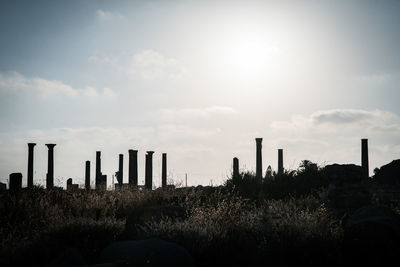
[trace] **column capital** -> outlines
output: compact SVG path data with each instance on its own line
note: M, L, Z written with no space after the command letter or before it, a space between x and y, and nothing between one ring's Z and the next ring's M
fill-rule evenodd
M56 144L44 144L50 149L54 148L55 145L56 147Z
M37 144L35 143L28 143L29 148L30 147L33 147Z

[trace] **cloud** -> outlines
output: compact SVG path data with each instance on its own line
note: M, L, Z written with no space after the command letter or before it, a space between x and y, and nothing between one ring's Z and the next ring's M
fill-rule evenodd
M129 79L139 80L148 82L161 81L163 82L168 81L178 81L187 76L188 70L182 62L173 57L168 57L152 49L147 49L139 52L125 51L117 53L109 53L97 51L88 58L88 61L92 63L117 73L125 76Z
M329 110L319 111L314 113L310 116L312 121L318 124L323 123L342 124L362 122L368 122L374 121L378 119L383 119L392 118L394 114L393 114L379 110L367 111L368 110L346 109L335 109L333 110Z
M76 89L69 85L57 80L48 80L40 77L30 78L24 76L17 72L13 72L9 73L0 73L0 92L7 93L7 92L22 93L27 93L31 92L45 99L49 98L58 97L76 98L82 96L90 98L98 97L111 98L116 96L115 92L109 88L104 88L102 91L95 88L89 86L83 89Z
M120 19L124 17L120 14L115 12L105 11L100 9L96 11L96 14L99 20L104 21L108 21L116 19Z
M313 129L311 130L323 129L327 129L331 130L336 128L341 130L353 128L361 128L365 130L375 130L388 128L395 129L398 127L398 123L393 124L393 122L400 121L400 118L395 114L391 112L379 110L343 109L334 109L330 110L321 110L313 113L308 116L297 115L292 117L290 121L274 121L270 123L270 128L278 130L284 129L288 130Z
M145 80L170 79L174 80L183 78L187 73L185 66L181 62L174 58L170 58L163 55L153 50L145 50L138 53L133 56L132 65L130 72L132 75L137 76Z

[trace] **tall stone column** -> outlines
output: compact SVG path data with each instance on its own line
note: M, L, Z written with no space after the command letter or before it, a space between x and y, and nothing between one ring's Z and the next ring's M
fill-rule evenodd
M123 182L123 154L119 154L119 168L118 172L117 181L119 186L122 186Z
M235 181L237 181L239 178L239 159L236 157L234 157L233 160L233 175L232 179Z
M162 153L162 188L166 188L167 186L167 153Z
M98 189L102 181L101 164L101 151L97 151L96 154L96 165L95 182L95 188Z
M146 160L146 164L145 171L146 169L145 178L145 188L151 190L152 188L152 158L154 151L147 151Z
M128 150L129 154L129 174L128 172L129 180L129 185L132 186L137 186L138 184L138 169L137 154L138 150L134 150L130 149L132 150Z
M28 162L27 179L27 187L29 188L33 188L33 173L34 155L34 146L37 144L35 143L28 143Z
M255 141L256 139L256 178L262 179L262 140L264 139L260 138L256 138Z
M46 180L46 188L49 189L54 187L54 147L57 145L55 144L46 144L46 145L48 148L48 170Z
M284 170L283 165L283 149L278 149L278 173L279 175L283 174Z
M86 161L85 166L85 188L86 190L90 190L90 161Z
M363 171L363 177L365 178L369 178L369 166L368 149L368 139L361 139L361 164Z

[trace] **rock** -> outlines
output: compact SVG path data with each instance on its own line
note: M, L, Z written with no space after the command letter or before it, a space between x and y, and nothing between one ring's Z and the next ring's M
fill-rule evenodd
M371 203L371 197L369 193L364 191L357 191L339 192L335 192L335 190L332 190L332 191L329 195L330 206L335 209L338 210L354 210L358 209L363 206L368 205Z
M193 266L193 259L186 249L175 243L164 241L160 239L149 239L145 240L123 241L111 243L110 245L105 248L100 256L100 262L105 263L121 262L121 261L125 262L125 266L159 266L166 267L173 266L180 267Z
M138 226L143 225L147 222L153 221L154 222L159 222L163 219L169 218L170 220L183 219L186 217L186 210L179 206L154 206L150 207L145 207L134 210L127 218L125 228L125 235L129 237L135 237L138 233Z
M392 236L395 237L400 238L400 215L397 214L390 209L386 207L372 206L365 206L355 211L352 215L351 214L348 218L345 223L345 230L351 230L356 227L359 228L359 226L367 224L368 225L372 225L386 228L387 231L391 232ZM364 234L373 234L367 232Z
M334 164L330 165L326 165L324 169L325 173L330 180L335 183L355 183L361 181L363 177L363 172L362 167L354 164Z
M80 252L77 248L67 248L60 254L50 263L46 266L51 267L57 267L70 266L81 265L85 264L85 261L82 256Z
M383 166L378 170L374 176L374 179L381 183L386 184L392 185L400 183L400 159L396 159L398 160L394 160L390 163Z
M116 261L118 262L109 263L105 263L90 265L79 265L82 267L124 267L129 266L131 265L126 265L128 264L124 261Z
M400 250L400 216L388 208L384 207L366 206L357 210L351 215L349 216L344 224L344 245L348 257L357 260L361 260L370 263L377 263L391 260Z

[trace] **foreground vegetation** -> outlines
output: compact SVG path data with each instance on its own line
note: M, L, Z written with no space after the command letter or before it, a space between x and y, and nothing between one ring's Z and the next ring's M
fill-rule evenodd
M302 166L295 172L288 172L279 176L273 173L259 181L250 173L242 173L239 180L227 180L225 187L210 187L180 188L173 190L140 191L129 189L102 192L78 190L46 190L39 187L13 195L6 191L0 192L0 266L32 265L45 266L64 250L70 247L78 248L88 263L94 264L103 247L115 240L136 239L159 237L165 240L175 242L185 247L194 258L197 266L216 266L220 264L238 266L287 266L303 264L316 266L344 265L343 234L342 221L348 211L337 209L333 206L328 187L328 182L316 166ZM149 221L142 225L134 237L124 233L126 217L137 208L162 205L178 205L185 208L187 215L184 219L173 220ZM398 205L391 203L390 208L398 212ZM379 201L376 196L372 196L367 202Z

